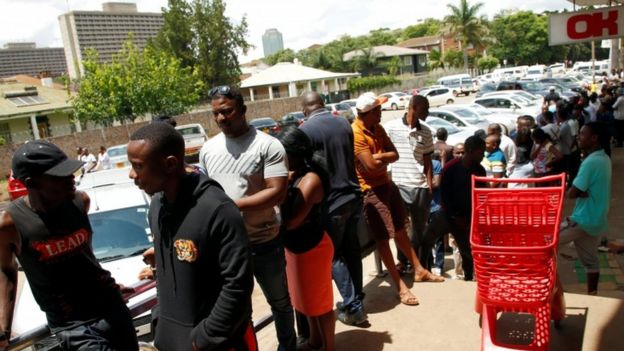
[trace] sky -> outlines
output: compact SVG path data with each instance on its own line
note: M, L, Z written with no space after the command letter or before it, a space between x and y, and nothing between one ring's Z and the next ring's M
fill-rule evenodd
M283 34L284 48L290 48L296 51L313 45L326 43L345 34L353 36L365 34L374 29L386 27L391 29L400 28L415 24L420 20L430 17L441 19L448 14L447 4L458 4L460 0L410 0L406 1L386 0L318 0L312 1L290 0L226 0L226 14L234 23L238 23L245 15L248 23L248 41L256 47L245 55L239 55L239 61L243 63L263 56L261 36L267 28L276 28ZM71 10L101 10L102 0L0 0L0 47L9 42L36 42L38 47L62 47L62 42L58 20L58 16ZM501 10L514 9L541 12L547 10L572 10L572 4L565 0L481 0L484 5L481 13L491 18ZM117 0L117 2L136 2L139 12L161 12L161 8L167 5L167 0ZM471 4L477 1L471 0Z

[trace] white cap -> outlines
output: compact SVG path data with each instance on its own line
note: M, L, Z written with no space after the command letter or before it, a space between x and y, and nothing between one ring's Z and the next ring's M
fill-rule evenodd
M385 96L377 96L372 92L366 92L358 97L355 108L361 113L365 113L386 102L389 99Z

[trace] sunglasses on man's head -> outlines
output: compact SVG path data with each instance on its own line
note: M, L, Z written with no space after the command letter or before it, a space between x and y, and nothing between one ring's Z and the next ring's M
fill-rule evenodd
M209 97L214 97L215 95L230 96L232 91L231 87L227 85L223 85L221 86L213 87L209 92Z

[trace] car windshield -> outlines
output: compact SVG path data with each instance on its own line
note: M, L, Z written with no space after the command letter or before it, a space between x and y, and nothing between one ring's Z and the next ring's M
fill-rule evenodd
M337 103L339 104L335 104L335 109L339 111L350 110L350 106L346 104L342 103Z
M528 99L518 95L511 95L507 97L509 98L516 103L523 106L528 106L532 104L532 102Z
M201 131L199 127L195 126L191 127L188 127L177 129L183 136L186 135L197 134L201 134Z
M483 121L483 119L476 113L470 110L462 108L451 108L453 109L449 109L454 112L465 120L469 123L472 124L476 124Z
M107 261L139 255L148 248L153 246L150 234L148 219L148 205L143 205L139 206L89 214L89 219L92 227L93 233L92 245L94 254L99 261Z
M491 111L481 105L477 104L471 104L467 107L471 107L470 108L481 116L484 116L493 114L495 113Z
M264 118L260 119L256 119L249 122L250 125L255 128L273 127L277 124L276 123L273 119L269 118Z
M460 132L461 130L454 125L450 123L440 119L432 119L430 118L425 121L426 125L427 124L436 130L442 127L446 129L449 135L455 134Z
M121 147L109 148L107 151L109 157L113 157L125 155L127 154L127 145L125 145Z

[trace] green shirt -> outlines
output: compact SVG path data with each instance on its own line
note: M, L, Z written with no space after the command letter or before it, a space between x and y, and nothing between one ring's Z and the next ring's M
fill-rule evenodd
M587 198L577 198L576 202L571 218L574 221L585 231L592 236L597 236L608 230L608 222L607 217L610 204L612 170L611 161L607 154L601 149L590 154L582 163L578 174L573 183L576 188L589 194Z

